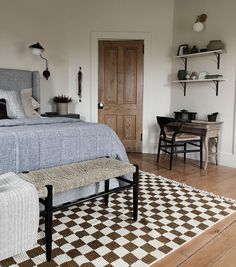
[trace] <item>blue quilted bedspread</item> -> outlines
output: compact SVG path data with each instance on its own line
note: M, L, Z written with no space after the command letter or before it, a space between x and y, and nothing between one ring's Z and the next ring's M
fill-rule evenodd
M0 120L0 174L11 171L16 173L34 170L56 166L107 156L127 161L128 159L123 145L112 129L107 126L102 124L82 122L76 119L62 118L37 118L33 119L24 119Z

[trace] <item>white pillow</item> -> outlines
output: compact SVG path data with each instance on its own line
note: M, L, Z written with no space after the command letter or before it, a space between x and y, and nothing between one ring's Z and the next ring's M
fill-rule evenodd
M38 117L42 118L42 116L35 110L34 109L33 116L34 117Z
M27 118L40 117L39 113L35 111L33 106L32 99L32 88L27 88L29 89L25 89L21 90L20 95L21 93L21 99L24 111Z
M21 90L22 93L28 92L26 93L31 94L32 100L33 109L35 110L40 108L40 103L33 98L32 95L32 88L29 88Z
M21 95L19 91L9 90L4 90L0 89L0 98L4 98L6 101L7 114L9 118L25 118L25 115L21 99Z

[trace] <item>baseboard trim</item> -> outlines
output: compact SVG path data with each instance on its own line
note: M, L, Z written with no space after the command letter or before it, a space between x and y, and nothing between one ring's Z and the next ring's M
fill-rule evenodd
M221 152L220 151L218 162L220 166L225 166L229 167L236 168L236 159L235 155L231 153ZM145 146L147 147L143 148L143 152L141 153L145 153L156 154L157 152L156 150L155 152L152 146L149 147ZM199 155L194 153L192 154L187 155L187 158L195 160L199 160ZM208 162L215 163L215 159L210 157ZM181 157L180 153L178 156Z
M236 159L234 154L230 153L221 152L219 156L219 165L230 167L236 168Z

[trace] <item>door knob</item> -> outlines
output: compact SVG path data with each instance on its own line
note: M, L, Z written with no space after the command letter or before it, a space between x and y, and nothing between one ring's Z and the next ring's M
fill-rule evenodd
M100 102L99 104L98 102L98 109L103 109L104 105L104 104Z

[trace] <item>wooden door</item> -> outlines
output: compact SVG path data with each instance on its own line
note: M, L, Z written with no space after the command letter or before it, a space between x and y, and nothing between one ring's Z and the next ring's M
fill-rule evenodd
M123 143L127 151L132 152L141 152L142 132L142 102L143 80L143 41L99 41L99 92L98 101L101 103L98 114L99 122L106 124L112 128L117 134Z

